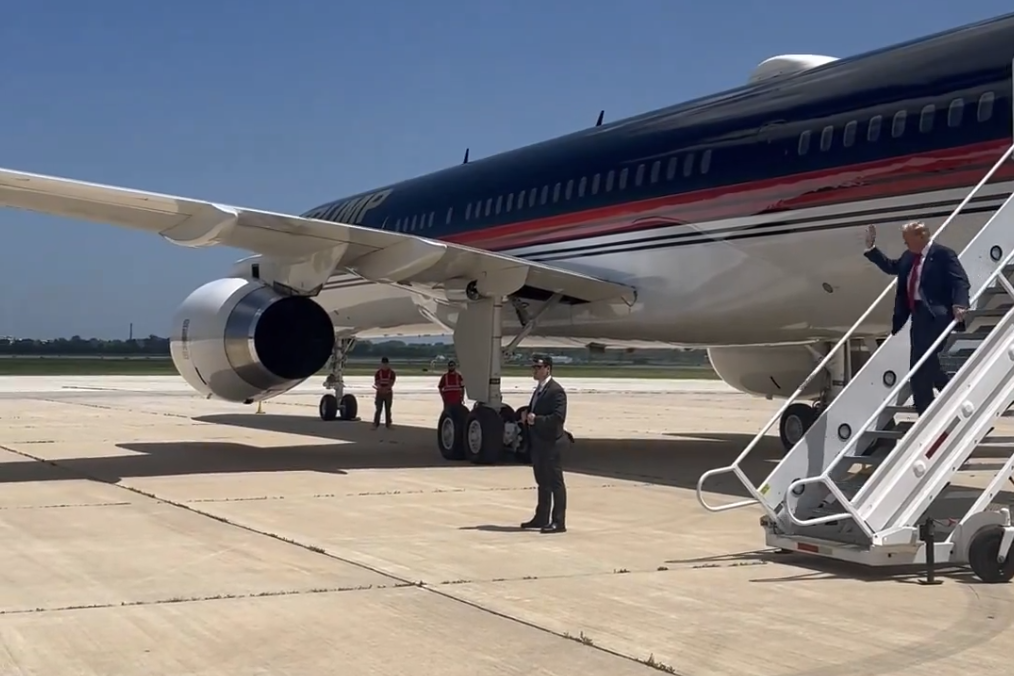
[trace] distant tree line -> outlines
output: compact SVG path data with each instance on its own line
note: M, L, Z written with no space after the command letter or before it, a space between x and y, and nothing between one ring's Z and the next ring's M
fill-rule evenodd
M169 356L169 339L153 335L143 338L129 340L85 338L76 335L69 338L44 339L0 338L0 355L52 356ZM689 349L659 349L613 350L603 353L584 348L556 348L549 350L522 349L517 350L517 358L526 359L535 353L549 353L556 356L568 357L581 362L663 363L691 366L706 366L708 362L705 350ZM448 359L455 357L453 343L407 343L399 340L373 341L359 340L350 356L354 359L378 359L384 355L393 360L427 361L441 357Z

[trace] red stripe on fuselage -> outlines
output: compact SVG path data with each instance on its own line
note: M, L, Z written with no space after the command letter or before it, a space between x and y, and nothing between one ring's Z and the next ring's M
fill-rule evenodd
M765 212L789 211L966 186L976 185L1009 145L1006 139L937 151L931 154L917 154L863 164L841 166L829 169L625 203L470 231L447 237L448 241L494 251L589 238L687 223L692 224L730 218L755 216ZM994 173L994 181L1014 177L1013 163Z

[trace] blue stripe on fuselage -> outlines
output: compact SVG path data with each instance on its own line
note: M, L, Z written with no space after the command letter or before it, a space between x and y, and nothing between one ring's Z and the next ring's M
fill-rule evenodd
M911 156L1011 137L1011 62L1014 57L1014 14L839 61L800 74L744 87L579 132L322 205L305 215L436 238L467 241L484 232L508 233L547 218L672 195L725 188L733 191L751 182L824 171L820 184L807 186L808 192L837 190L850 167L905 156ZM903 133L893 134L893 119L901 111L908 113ZM867 140L872 121L880 118L878 139ZM822 131L831 126L831 147L822 150ZM954 101L963 101L961 119L955 124ZM846 147L843 141L850 128L855 141ZM807 152L801 152L805 132L810 132ZM932 114L920 115L931 104L936 107ZM620 177L626 172L626 184L620 188ZM524 206L515 208L520 195Z

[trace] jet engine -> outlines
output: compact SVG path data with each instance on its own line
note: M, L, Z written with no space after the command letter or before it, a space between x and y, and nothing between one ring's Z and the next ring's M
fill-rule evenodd
M262 282L239 278L224 278L207 283L190 294L175 315L170 343L171 355L177 370L193 388L206 397L246 403L263 400L288 391L319 371L331 356L335 338L333 325L327 312L314 299L298 296L284 296Z
M837 58L823 55L799 54L797 55L778 55L765 60L755 67L748 77L748 84L753 84L773 78L793 74L815 68L837 60Z

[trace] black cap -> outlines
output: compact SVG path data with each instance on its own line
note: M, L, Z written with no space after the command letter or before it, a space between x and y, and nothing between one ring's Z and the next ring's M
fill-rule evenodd
M447 364L449 368L450 367L454 367L456 366L456 362L453 360L449 360Z
M534 356L532 362L532 366L547 366L551 367L553 364L551 356Z
M389 362L389 361L388 357L384 356L386 357L382 357L381 362L383 364L388 364Z

